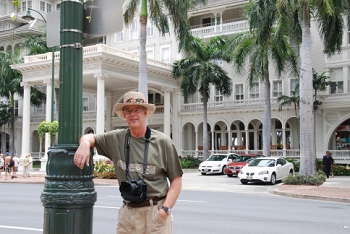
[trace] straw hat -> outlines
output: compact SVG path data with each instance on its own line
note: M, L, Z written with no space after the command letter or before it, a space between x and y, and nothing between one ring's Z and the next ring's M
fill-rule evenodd
M157 107L153 104L150 104L146 102L146 99L143 93L139 92L131 91L132 92L128 92L124 95L124 99L123 103L116 103L114 106L114 110L117 115L122 118L125 119L124 112L124 108L128 106L141 106L147 109L147 117L150 117L154 112L156 108Z

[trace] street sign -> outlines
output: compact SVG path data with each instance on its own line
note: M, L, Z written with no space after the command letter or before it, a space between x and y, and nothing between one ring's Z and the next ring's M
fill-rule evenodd
M59 46L60 44L60 12L59 10L57 11L52 11L48 13L47 14L46 32L47 40L47 46L50 47Z
M84 24L83 22L84 30L84 38L90 38L102 36L108 34L114 33L122 31L123 26L122 0L96 0L92 1L88 1L84 3Z

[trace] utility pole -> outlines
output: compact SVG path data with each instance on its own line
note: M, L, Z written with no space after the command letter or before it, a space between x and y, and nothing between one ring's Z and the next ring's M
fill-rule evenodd
M82 132L82 68L83 48L82 44L83 34L83 0L62 0L60 10L60 70L59 79L60 83L59 112L58 120L59 124L58 139L58 144L49 148L48 153L48 160L46 170L47 175L44 189L41 195L41 200L44 207L44 234L91 234L93 225L93 207L97 197L94 187L93 178L93 172L94 166L91 153L89 167L85 166L82 170L75 166L73 159L78 146L78 142Z

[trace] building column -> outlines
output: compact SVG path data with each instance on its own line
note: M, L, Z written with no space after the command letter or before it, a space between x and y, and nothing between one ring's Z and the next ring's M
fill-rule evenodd
M246 136L245 142L246 150L247 152L249 149L249 134L248 129L245 130Z
M112 100L112 96L110 95L108 95L105 97L106 101L106 118L105 125L106 131L108 131L112 130L112 122L111 118L112 114L112 104L113 106Z
M51 122L51 111L53 107L52 104L52 85L51 79L48 79L43 82L46 84L46 120L47 122ZM50 137L49 133L46 133L45 136L45 156L47 159L47 153L48 149L50 146Z
M283 151L283 156L286 157L286 141L287 143L286 138L286 132L285 127L283 127L282 130L282 137ZM286 125L282 125L284 126Z
M31 120L30 105L30 92L31 87L29 83L27 82L21 82L21 86L22 86L24 91L23 96L23 108L22 127L22 143L21 154L21 158L24 158L25 154L30 153L30 124Z
M343 92L345 93L347 93L350 91L348 90L349 84L349 66L344 66L343 69L343 83L344 81L343 90L344 88Z
M163 88L162 90L164 93L164 114L163 123L164 133L170 137L171 133L171 123L170 118L171 110L170 94L171 90L166 88Z
M95 73L94 76L97 80L97 104L96 123L96 134L99 134L104 133L105 127L105 83L104 79L108 77L107 74L99 73Z
M178 152L180 152L183 150L181 142L180 138L181 139L183 138L181 134L182 131L180 130L182 126L181 125L179 117L179 113L181 110L181 93L179 89L177 89L173 91L172 104L173 102L172 123L173 121L172 130L172 139L175 146Z
M214 151L215 141L215 137L214 130L212 131L211 132L212 139L211 144L211 150ZM204 146L204 143L203 144Z

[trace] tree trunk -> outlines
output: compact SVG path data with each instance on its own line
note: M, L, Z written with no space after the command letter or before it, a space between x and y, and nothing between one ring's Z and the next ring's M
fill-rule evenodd
M209 155L208 148L209 145L207 144L209 143L208 138L207 117L207 108L208 96L207 91L208 87L204 85L203 86L203 161L207 160Z
M270 151L271 131L271 110L270 91L270 82L269 77L268 66L267 65L264 81L264 89L265 87L264 95L264 99L265 107L263 119L263 155L268 156L270 156Z
M147 64L146 47L147 27L147 17L142 17L141 15L140 22L140 51L139 72L139 76L138 91L144 94L148 102L148 88L147 83L148 85L147 74Z
M300 99L300 169L299 173L302 175L310 175L315 174L315 143L314 139L315 135L314 127L313 94L313 79L311 59L311 44L310 21L310 12L307 6L306 1L304 1L303 12L303 24L301 56Z
M10 100L11 104L10 106L11 116L11 123L10 138L9 140L10 154L12 158L14 155L14 146L15 138L14 123L15 125L14 116L14 96L15 95L11 94L11 102Z

